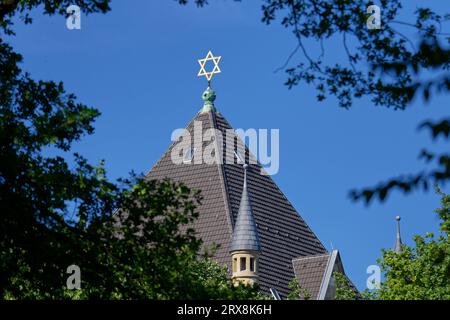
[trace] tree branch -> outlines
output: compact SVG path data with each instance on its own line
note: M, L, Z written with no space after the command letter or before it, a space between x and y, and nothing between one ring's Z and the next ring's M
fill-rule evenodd
M5 17L9 14L13 12L17 7L20 1L21 0L1 0L0 7L0 21L4 21Z
M277 73L279 71L284 70L292 58L298 50L300 47L299 43L296 47L290 54L283 65L274 70L274 73Z

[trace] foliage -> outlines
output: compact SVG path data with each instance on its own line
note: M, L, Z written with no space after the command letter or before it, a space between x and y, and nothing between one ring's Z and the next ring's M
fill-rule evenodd
M257 287L234 286L227 276L227 272L207 257L200 258L201 242L191 227L198 214L195 209L201 200L199 192L191 190L181 183L149 180L133 175L129 179L113 182L108 180L103 162L95 167L79 154L69 154L73 143L94 132L93 122L100 114L98 110L78 102L75 95L65 91L63 84L50 81L36 81L20 68L22 57L0 38L0 299L191 299L198 298L227 299L261 298ZM72 3L79 5L84 13L109 11L108 1L57 1L37 0L21 1L8 0L0 2L0 26L5 34L12 34L12 17L17 13L24 14L25 22L30 23L29 10L42 5L46 14L65 14L65 8ZM81 290L66 289L66 268L74 263L81 268Z
M63 15L67 15L66 9L71 5L75 4L80 7L81 11L86 14L93 13L107 13L110 9L109 4L111 0L60 0L56 1L48 0L2 0L0 3L0 29L7 34L15 34L11 28L12 24L13 24L12 19L15 15L20 14L21 19L26 23L32 23L32 19L30 15L30 11L39 7L43 7L44 14L51 15L58 14Z
M289 300L310 300L311 298L311 294L310 294L308 289L305 288L300 285L296 278L294 278L289 282L288 287L291 291L288 295L287 298Z
M415 97L422 96L427 103L436 94L448 94L450 87L449 65L450 59L450 34L443 29L443 24L450 20L449 13L438 14L429 8L419 7L414 13L415 21L406 22L399 19L402 7L401 0L383 0L376 2L368 0L357 1L351 0L264 0L262 7L262 23L271 24L278 19L286 29L291 31L297 42L297 46L280 70L285 69L288 77L285 83L289 89L301 84L308 84L315 87L318 101L322 101L329 96L337 97L340 106L348 109L352 107L354 100L365 97L370 99L374 105L403 110L409 106ZM414 174L401 175L380 183L373 187L351 190L350 197L356 201L363 201L367 204L376 198L383 202L391 192L396 189L406 193L416 190L427 190L430 184L442 183L450 180L450 154L445 152L436 154L424 149L420 153L420 158L435 166L430 170ZM433 140L440 136L448 140L450 129L450 119L442 119L437 121L425 121L418 127L430 129ZM381 29L370 29L366 26L369 14L366 9L373 4L378 4L381 9ZM340 42L340 46L347 59L338 63L328 62L327 48L332 47L331 55L335 55L336 41ZM298 51L303 54L298 63L291 62ZM207 0L195 0L198 7L207 4ZM400 28L409 28L412 32L403 33ZM176 0L183 5L189 0ZM410 39L419 39L418 44Z
M193 279L199 283L198 287L201 291L196 293L192 298L199 299L224 299L239 300L243 299L260 300L267 300L271 298L261 293L258 285L256 284L252 286L240 283L238 284L234 284L230 281L228 269L225 265L221 267L218 263L207 257L200 259L193 259L191 264L189 266L189 271Z
M334 272L333 277L336 287L335 300L356 300L359 298L357 293L347 277L343 274L339 272ZM287 295L288 300L311 300L311 295L308 290L300 285L296 278L293 278L289 284L289 288L292 291Z
M438 191L441 195L441 208L437 209L436 211L440 219L440 228L441 234L436 237L431 233L422 236L416 235L414 239L415 245L414 247L403 246L403 251L399 253L394 252L393 250L383 251L383 256L378 261L385 275L385 280L381 284L381 289L374 292L367 297L374 299L385 300L446 300L450 299L450 242L449 238L450 232L450 195L442 193L438 188Z
M370 300L450 300L450 294L450 195L442 193L438 188L437 192L441 195L441 208L436 210L440 219L440 228L441 234L436 238L431 232L423 236L416 235L414 239L415 243L414 247L403 246L403 250L398 253L393 250L383 250L382 257L377 261L384 273L384 280L380 284L380 288L372 291L367 289L361 293L363 299ZM335 272L334 276L336 284L336 300L355 300L359 298L351 288L350 284L345 276Z
M356 300L359 298L357 293L351 283L349 279L343 274L339 272L334 272L333 275L334 280L336 289L335 298L335 300Z
M70 255L66 254L65 245L73 243L71 237L84 228L88 222L112 212L115 205L114 195L119 190L116 186L106 180L103 166L92 166L80 155L74 154L74 168L70 168L66 160L61 156L46 156L48 149L59 150L63 153L69 150L72 143L82 136L93 132L92 123L99 114L97 110L76 102L76 96L65 92L62 83L35 81L26 73L22 72L18 65L22 58L8 45L0 40L0 211L0 259L1 263L0 282L0 295L6 290L9 279L16 271L23 272L33 271L39 278L39 282L32 282L52 288L60 285L55 275L61 273L61 266L69 266ZM49 263L56 260L59 264ZM28 282L20 285L26 287Z
M302 52L306 61L286 69L289 77L285 84L291 89L302 81L315 85L319 101L325 99L327 94L335 95L339 100L340 106L347 108L352 107L352 99L370 95L374 104L403 109L411 101L418 88L429 91L423 95L429 95L431 87L435 85L442 89L448 89L449 77L438 78L436 82L416 83L414 76L425 69L448 68L449 51L442 48L439 42L442 36L449 35L441 32L442 22L448 20L448 16L443 17L426 8L419 8L416 12L416 21L409 26L416 29L423 41L418 51L410 40L401 34L394 28L395 24L407 24L396 20L402 7L400 0L382 0L380 6L382 10L382 29L367 29L368 14L367 9L374 1L333 0L329 1L308 0L304 1L292 0L264 0L262 7L262 22L270 24L278 18L284 27L291 30L298 42L298 47ZM326 64L323 42L334 38L339 36L348 57L348 63L333 65ZM321 43L321 53L316 59L309 54L303 42L306 39L313 39ZM387 70L397 72L390 83L384 74L376 72ZM350 50L349 37L356 43L353 54ZM200 6L206 5L208 1L194 1ZM182 4L186 4L188 0L176 0ZM365 68L368 64L372 68Z

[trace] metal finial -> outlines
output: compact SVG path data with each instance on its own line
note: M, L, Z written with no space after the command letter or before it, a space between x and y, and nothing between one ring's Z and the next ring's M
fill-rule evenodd
M215 92L212 88L208 86L208 88L203 92L202 97L203 101L204 101L203 105L202 112L206 112L211 110L215 111L214 102L216 98L216 96Z

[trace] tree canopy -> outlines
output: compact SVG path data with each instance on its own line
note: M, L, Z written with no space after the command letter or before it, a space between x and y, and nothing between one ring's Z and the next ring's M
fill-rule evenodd
M21 68L22 56L1 38L0 43L0 299L192 299L263 298L257 287L231 284L226 267L219 265L203 252L202 242L191 227L198 215L196 208L202 200L199 191L191 190L181 183L151 180L136 175L117 181L108 179L103 162L93 166L81 155L71 153L73 143L94 132L94 120L100 116L99 111L78 101L75 94L66 92L62 82L35 80ZM19 1L7 0L0 3L0 32L13 37L12 18L17 14L22 14L26 24L31 22L29 11L42 6L46 14L66 14L66 6L76 3L84 13L105 12L109 10L109 1L53 1L41 0ZM81 272L81 290L69 290L66 285L67 267L77 265Z
M14 34L12 27L13 23L12 18L17 15L26 23L32 23L32 19L29 12L38 8L42 8L44 14L51 15L57 14L64 15L68 14L66 10L69 6L74 4L80 7L81 11L86 14L95 13L107 13L110 9L110 5L109 7L110 0L56 0L2 0L0 4L0 29L7 34Z
M402 252L397 253L392 250L384 251L382 256L378 261L386 278L381 284L381 288L367 295L369 298L383 300L450 300L450 195L442 193L438 188L438 192L441 196L441 207L436 210L440 223L439 230L440 234L436 236L432 233L428 233L422 236L416 235L414 239L414 247L403 246Z
M382 255L377 261L385 278L381 281L379 289L362 291L361 298L368 300L450 300L450 196L437 189L437 191L441 196L441 207L435 210L440 220L438 237L432 233L428 233L422 236L417 234L414 238L414 247L403 245L401 253L393 250L383 250ZM336 287L336 300L354 300L359 298L352 290L350 284L343 275L335 273Z
M85 14L108 12L110 0L3 0L0 6L0 44L0 297L13 299L68 298L136 299L141 298L260 298L257 288L231 285L225 269L201 254L201 242L190 227L197 215L195 208L202 201L198 192L172 181L150 181L138 176L116 182L108 179L103 163L92 165L81 154L71 154L71 144L94 131L94 120L100 116L99 111L78 101L74 94L66 92L61 82L35 80L20 67L23 58L6 42L7 36L13 36L13 18L20 16L24 23L31 23L30 11L42 9L45 14L67 15L66 7L76 3ZM374 105L405 110L419 94L427 103L437 94L448 94L450 87L449 73L449 34L443 29L450 15L437 13L428 8L417 8L414 21L400 21L398 17L402 6L400 0L381 0L382 28L373 30L366 27L370 1L336 0L264 0L262 4L262 21L268 25L278 21L293 34L302 57L300 61L294 62L292 53L283 67L287 74L286 86L291 89L303 83L314 85L319 102L330 96L336 97L340 107L351 109L355 99L367 97ZM415 238L415 248L407 248L401 253L385 252L380 263L386 275L386 281L373 297L379 299L448 299L450 274L448 241L450 202L449 195L442 195L442 208L438 210L442 234L436 239L432 234ZM368 202L377 197L383 201L392 190L397 189L407 192L428 188L430 184L445 182L450 179L450 154L434 153L425 149L420 152L421 158L435 166L430 170L391 179L376 186L350 192L353 199ZM450 119L423 122L419 127L430 132L433 139L450 137ZM326 58L327 41L340 38L348 60L336 64L328 64ZM66 267L74 263L82 268L82 291L68 291L65 285ZM400 25L410 27L420 40L415 42L396 29ZM306 39L317 40L320 54L315 57L305 44ZM192 0L199 6L205 5L207 0ZM189 0L176 0L185 5Z

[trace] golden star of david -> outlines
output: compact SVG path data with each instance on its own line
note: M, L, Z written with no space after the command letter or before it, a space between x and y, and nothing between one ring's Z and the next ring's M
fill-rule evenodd
M205 76L208 81L208 85L210 83L211 79L214 74L221 73L221 71L218 64L221 58L221 56L214 57L211 51L209 51L205 58L197 60L200 65L200 69L198 73L198 76ZM206 71L205 66L207 61L211 61L212 60L214 64L213 70L208 72Z

